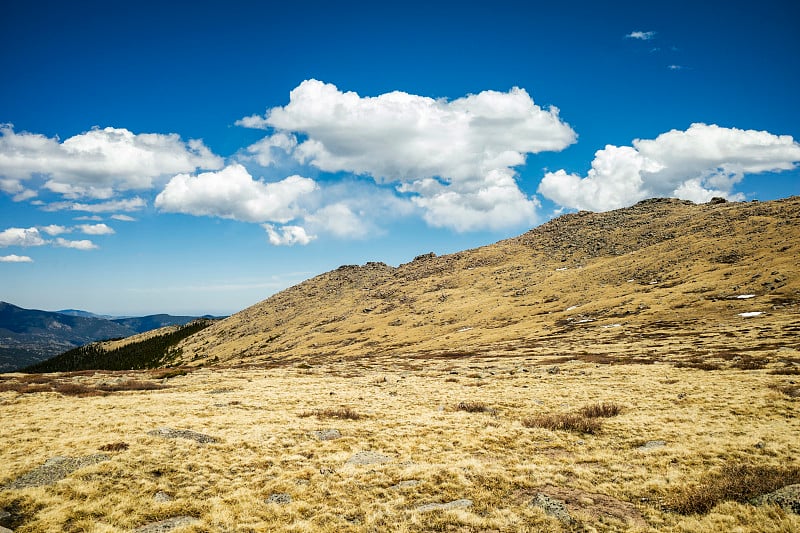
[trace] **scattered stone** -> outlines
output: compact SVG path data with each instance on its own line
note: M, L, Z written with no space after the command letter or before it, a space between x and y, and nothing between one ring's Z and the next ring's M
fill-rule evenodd
M290 494L286 493L273 493L267 498L266 503L270 503L282 505L288 504L292 502L292 498Z
M327 429L323 430L318 430L311 432L317 439L321 441L334 440L341 438L341 435L339 431L335 429Z
M154 494L153 501L161 503L170 502L174 500L174 498L165 492L163 491L159 491Z
M647 441L644 445L638 447L636 450L645 451L662 447L666 446L666 442L662 440L655 440L651 441Z
M770 493L758 497L750 501L755 505L771 504L779 506L785 511L800 514L800 484L789 485Z
M147 434L153 436L157 436L165 438L181 438L193 440L199 443L215 443L219 441L216 438L200 433L189 430L179 430L166 427L161 427L154 430L148 431Z
M421 512L425 512L439 510L447 510L465 508L470 508L473 504L472 500L468 499L461 499L445 503L431 503L422 505L417 507L416 510Z
M763 314L764 313L759 311L755 311L753 312L747 312L739 313L738 316L745 318L757 317Z
M334 469L330 467L320 467L319 471L321 475L330 475L335 473Z
M390 488L394 490L399 490L414 487L420 484L420 480L405 480L398 483L398 484L394 485Z
M560 373L560 369L558 366L554 366L547 369L547 373L554 375Z
M556 518L562 522L568 524L574 523L574 520L570 514L564 502L555 498L552 498L543 493L537 493L537 494L530 503L531 506L540 508L548 515Z
M0 489L18 489L50 485L66 477L72 472L85 467L110 459L109 455L103 454L94 454L92 455L74 458L57 456L49 459L41 466L34 469L22 475L5 485L0 487Z
M197 519L191 516L177 516L165 520L144 525L133 530L132 533L166 533L179 527L196 523Z
M759 441L753 446L758 449L763 449L765 448L765 444L763 441Z
M379 464L389 462L391 457L377 452L369 451L362 451L355 454L348 459L347 464L360 465Z

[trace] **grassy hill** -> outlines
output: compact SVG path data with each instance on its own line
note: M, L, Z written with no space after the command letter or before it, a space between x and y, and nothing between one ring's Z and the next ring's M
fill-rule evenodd
M290 360L311 363L331 358L464 356L475 354L549 354L556 343L564 356L668 359L689 364L699 355L705 360L731 357L728 339L736 338L736 352L775 354L780 347L797 357L795 340L800 329L800 266L800 197L771 202L693 204L671 199L647 200L627 209L603 213L582 212L559 217L521 236L481 248L440 257L428 253L396 268L380 263L342 267L299 284L218 323L181 343L185 364L235 364Z

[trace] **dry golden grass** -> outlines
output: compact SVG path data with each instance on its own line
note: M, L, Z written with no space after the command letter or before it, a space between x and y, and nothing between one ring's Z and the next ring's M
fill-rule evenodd
M800 315L800 197L768 203L690 205L676 201L649 202L627 210L602 214L577 213L551 222L516 239L444 257L421 257L396 269L379 264L343 268L311 279L192 336L182 343L184 368L179 370L0 377L0 486L58 456L84 457L108 446L107 460L76 470L52 485L0 490L0 509L12 515L0 522L20 532L57 531L117 532L180 515L198 519L176 531L599 531L745 532L800 531L800 517L773 506L748 504L750 497L796 479L800 420L797 416ZM529 504L540 492L564 502L575 523L568 525ZM455 502L461 506L451 510L419 510L420 505ZM160 491L173 499L154 501ZM166 388L140 391L149 384ZM194 431L214 438L205 442Z
M23 394L12 391L0 392L0 411L5 429L0 434L0 485L58 456L88 456L106 445L111 459L82 469L49 486L0 491L0 509L15 509L15 531L124 531L173 516L190 515L199 520L179 531L559 531L566 526L528 504L539 491L564 500L581 528L602 531L790 531L800 529L800 517L768 506L751 506L727 489L718 491L706 513L684 516L673 508L687 490L721 485L708 472L725 472L728 464L748 464L748 472L776 472L797 467L796 449L800 428L794 399L774 389L785 378L761 371L680 369L668 364L599 365L575 360L560 363L560 373L550 374L551 360L534 357L482 357L401 361L379 356L359 361L326 362L304 370L290 365L243 369L202 369L170 380L170 388L153 391L125 391L86 397L65 396L50 392ZM602 430L594 434L526 427L520 420L541 415L588 412L611 413L611 405L627 407L615 416L604 418ZM204 444L182 438L166 439L147 432L160 427L192 430L215 437L219 442ZM447 511L417 511L419 505L471 499L472 507ZM385 455L387 461L368 465L348 464L349 457L364 450ZM337 429L342 438L319 441L314 431ZM86 384L108 378L100 375L63 378ZM276 492L290 494L290 504L267 503ZM131 372L116 379L142 382L148 374ZM641 451L642 443L662 439L666 446ZM152 499L161 490L175 499L161 504ZM451 372L483 376L451 382ZM476 406L494 409L493 417L471 412ZM362 416L355 419L333 415L348 409Z

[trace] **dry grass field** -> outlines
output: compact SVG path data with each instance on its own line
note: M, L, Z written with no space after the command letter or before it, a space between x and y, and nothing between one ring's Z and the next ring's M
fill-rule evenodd
M714 500L715 481L707 476L733 466L747 467L728 483L751 485L746 472L778 476L778 487L799 482L797 399L784 389L792 377L759 370L677 368L668 364L603 364L503 356L409 361L401 364L391 359L264 368L201 369L166 380L165 389L78 396L53 392L0 392L2 418L0 480L7 483L57 457L83 457L105 452L109 459L86 466L49 485L0 491L0 508L12 513L14 531L127 531L178 515L197 518L174 531L798 531L800 516L773 506ZM615 416L594 418L597 428L549 429L535 426L540 417L581 418L582 408L615 405ZM153 381L150 375L113 373L57 377L77 384ZM572 522L553 517L531 503L539 493L564 502ZM216 443L149 433L161 427L192 431L215 438ZM425 505L468 499L470 507L420 510ZM159 491L172 501L156 502Z
M758 497L800 482L798 399L800 395L800 198L768 203L690 205L679 201L647 202L617 213L568 215L512 240L446 257L421 257L397 268L379 264L343 268L302 283L185 339L178 367L145 371L0 375L0 524L19 532L58 531L116 532L381 531L785 531L800 531L800 514Z

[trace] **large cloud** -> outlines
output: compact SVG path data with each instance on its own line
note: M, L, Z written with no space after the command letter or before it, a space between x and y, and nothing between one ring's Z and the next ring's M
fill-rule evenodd
M249 172L241 164L232 164L217 172L202 173L196 176L185 174L179 174L173 177L162 192L156 197L155 206L162 211L189 214L199 216L214 216L250 222L276 222L285 223L300 215L302 211L298 203L302 198L315 190L317 186L313 180L295 175L274 183L267 183L253 179Z
M22 246L26 247L33 246L39 246L49 243L41 235L38 229L34 227L28 228L18 228L12 227L0 232L0 247L15 246Z
M560 119L557 108L544 109L536 105L524 89L515 88L506 93L487 91L450 101L419 96L397 91L374 97L362 97L353 92L341 92L334 85L308 79L292 90L289 105L269 109L265 115L245 117L236 123L242 126L277 130L283 151L292 149L295 159L328 172L350 172L373 177L376 181L398 183L403 191L413 193L419 206L426 210L426 218L430 223L462 230L489 227L495 228L533 221L536 204L518 188L513 168L525 163L526 154L563 149L576 140L576 133ZM253 153L268 155L276 146L273 135L248 150ZM306 138L295 147L285 141L293 131Z
M36 175L47 176L46 188L68 198L86 198L108 199L118 191L150 189L155 179L182 172L191 172L197 169L216 169L222 167L222 159L216 156L199 140L182 141L178 134L135 134L124 128L96 128L63 141L38 134L23 132L17 134L9 123L0 127L0 189L23 198L31 194L21 184Z
M538 192L564 207L602 211L623 207L649 197L671 196L698 202L705 202L716 196L737 200L743 199L743 194L732 191L745 175L794 169L800 158L800 145L790 136L777 136L765 131L745 130L695 123L686 131L672 130L650 140L634 139L632 147L607 146L597 152L587 175L583 177L560 170L546 174L542 180Z
M50 244L55 246L83 250L87 250L96 249L97 247L91 240L67 240L59 237L52 241L42 238L41 234L36 227L26 228L16 228L12 227L0 232L0 247L16 246L25 247L40 246ZM47 232L53 234L63 233L70 230L59 226L52 225L42 228ZM103 223L97 226L104 226Z

